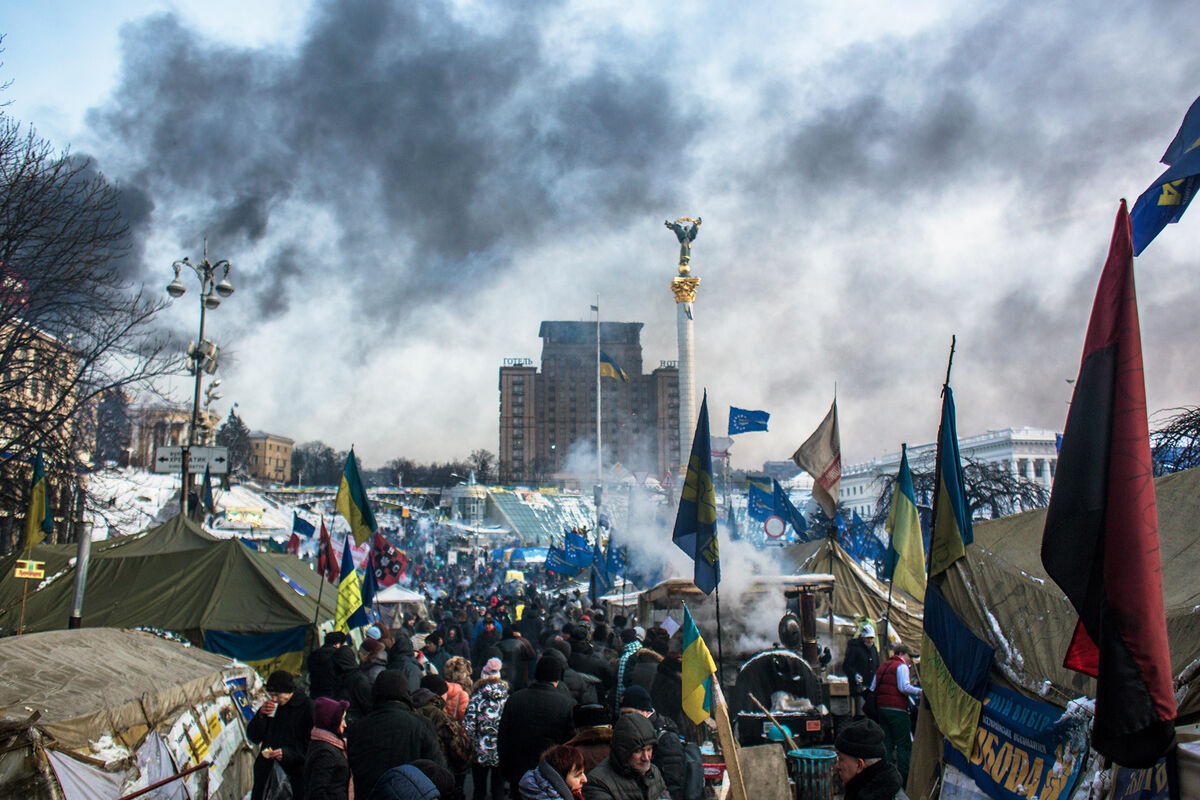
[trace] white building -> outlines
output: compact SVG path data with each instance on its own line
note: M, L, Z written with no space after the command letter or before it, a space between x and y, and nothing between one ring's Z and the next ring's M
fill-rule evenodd
M991 430L984 434L958 439L962 459L972 458L983 463L1005 464L1013 474L1041 482L1049 491L1056 470L1057 456L1056 440L1058 435L1055 431L1025 427L1020 429ZM884 484L884 479L898 472L901 454L898 450L874 460L845 467L842 473L840 501L845 507L865 517L875 513L875 503ZM910 465L916 470L918 466L929 468L936 457L936 442L908 447Z

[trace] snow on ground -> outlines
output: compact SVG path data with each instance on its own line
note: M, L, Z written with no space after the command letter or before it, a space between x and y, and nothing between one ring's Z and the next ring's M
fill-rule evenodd
M97 540L138 532L165 520L178 509L178 488L179 476L174 474L157 474L134 469L115 469L95 472L88 476L87 487L92 499L84 518L93 525L92 539Z

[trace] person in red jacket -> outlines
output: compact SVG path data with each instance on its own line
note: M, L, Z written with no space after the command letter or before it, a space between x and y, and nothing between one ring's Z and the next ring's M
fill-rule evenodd
M922 688L912 685L910 671L913 662L909 648L902 644L894 646L891 656L877 669L872 687L875 693L879 716L879 723L885 733L885 747L887 760L895 764L904 782L907 781L912 745L909 711L910 698L920 699Z

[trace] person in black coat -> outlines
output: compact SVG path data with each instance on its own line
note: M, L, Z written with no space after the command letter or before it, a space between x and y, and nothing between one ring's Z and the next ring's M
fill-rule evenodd
M347 755L354 783L355 797L365 797L382 774L393 767L424 758L444 766L445 761L432 724L426 719L417 715L412 708L407 681L401 671L388 669L381 673L372 687L373 708L367 716L351 725L346 731Z
M347 723L352 724L370 712L372 706L371 695L372 684L366 673L360 669L352 647L344 646L336 649L333 654L333 659L337 683L332 699L348 701Z
M313 728L304 767L305 794L295 796L295 800L348 800L350 780L350 771L342 735L345 729L345 717L349 703L320 696L314 701L313 718Z
M853 704L853 713L856 718L863 717L863 690L869 688L880 665L880 658L874 642L874 630L872 625L866 623L863 627L859 636L851 639L847 645L843 662L843 670L848 680L848 688Z
M909 800L903 790L900 775L896 767L886 760L883 729L871 719L863 719L845 727L837 736L835 743L836 758L835 769L842 781L845 793L845 800Z
M314 699L318 697L334 697L338 683L338 677L334 664L334 655L336 650L345 646L346 637L345 633L338 631L333 631L325 635L324 644L310 653L308 659L308 665L310 696Z
M304 766L310 734L313 724L313 703L295 684L293 676L285 670L277 670L268 677L266 688L269 699L261 706L247 726L247 737L253 744L262 744L259 756L254 760L251 800L261 800L276 762L280 765L290 780L295 797L304 797Z
M579 705L593 705L599 703L598 680L592 676L585 676L569 667L568 661L569 647L563 640L557 639L545 650L544 654L558 659L564 668L563 677L557 689L569 696Z
M551 656L543 656L536 664L533 683L528 687L510 695L501 716L498 732L498 752L502 773L512 786L516 786L525 773L536 766L542 753L550 746L564 743L574 736L573 711L576 702L557 689L563 674L563 668L559 660Z
M619 713L635 713L647 718L655 730L656 740L652 762L659 770L666 784L672 800L684 800L685 780L685 758L682 740L674 723L664 715L657 713L653 706L649 692L641 686L635 685L626 689L619 701Z
M532 668L536 655L532 646L524 637L511 629L505 629L499 642L495 648L500 651L503 668L501 677L509 684L511 691L516 691L524 688L528 685Z
M697 727L682 709L681 653L669 652L659 664L650 688L652 703L657 712L670 719L683 737L689 741L697 741Z

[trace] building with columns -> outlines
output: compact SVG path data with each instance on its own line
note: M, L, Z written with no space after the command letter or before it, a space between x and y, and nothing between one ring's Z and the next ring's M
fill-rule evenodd
M1057 468L1057 431L1025 427L1020 429L991 430L986 433L958 439L963 459L972 458L983 463L1004 464L1011 473L1040 483L1049 491ZM840 504L864 517L875 513L875 503L883 486L884 479L898 472L901 454L896 450L872 461L855 464L842 469ZM930 466L936 457L936 441L908 447L910 465Z
M501 484L536 484L564 480L568 471L594 475L594 465L585 470L581 463L570 464L572 453L587 452L594 461L596 432L596 322L542 321L539 332L543 343L540 372L531 358L506 358L499 370L500 405L498 474ZM601 380L601 410L602 454L605 470L618 463L628 470L645 470L660 479L668 469L673 471L678 447L679 413L678 372L672 362L661 362L650 374L644 374L639 322L601 322L599 347L627 374L628 382L607 378Z

